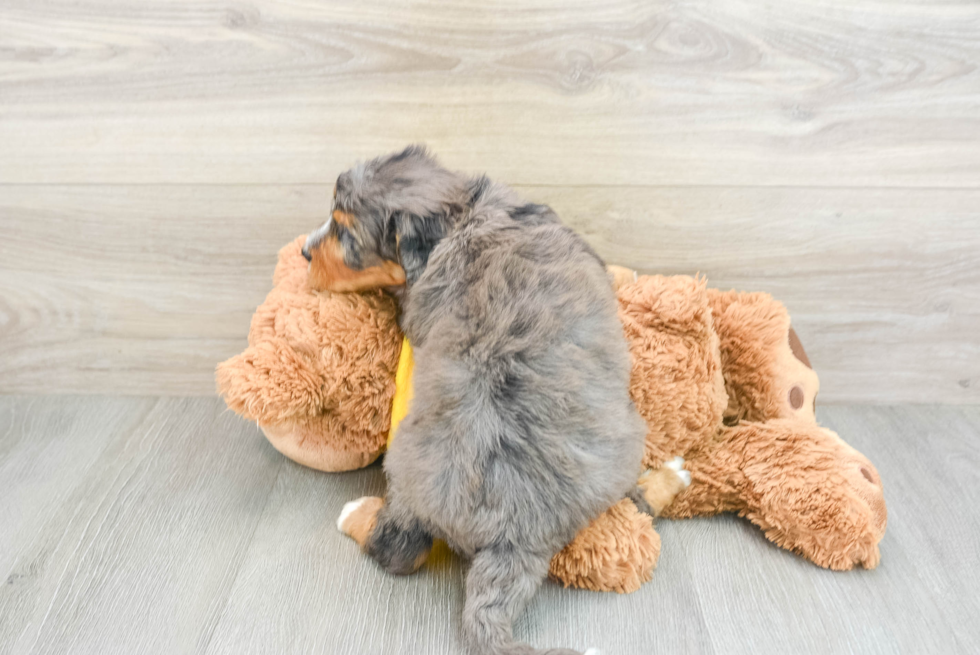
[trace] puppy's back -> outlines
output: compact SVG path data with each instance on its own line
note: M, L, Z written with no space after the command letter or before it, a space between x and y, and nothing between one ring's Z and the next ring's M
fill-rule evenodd
M612 289L601 261L581 238L555 221L522 221L500 212L472 220L438 246L416 286L404 322L408 336L416 345L416 372L412 419L418 434L425 436L414 463L430 482L420 485L418 474L408 492L439 500L432 517L448 539L466 553L501 535L556 552L589 520L625 495L638 476L645 429L628 396L629 357Z

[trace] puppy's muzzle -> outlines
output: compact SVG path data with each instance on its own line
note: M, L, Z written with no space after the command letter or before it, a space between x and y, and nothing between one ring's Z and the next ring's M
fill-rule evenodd
M322 226L307 236L306 241L301 251L304 257L308 262L312 262L313 253L323 240L325 236L330 230L332 219L328 219Z
M403 285L407 281L404 270L398 263L391 261L382 261L375 265L355 270L349 267L345 261L344 250L336 236L328 235L329 221L327 225L309 236L302 250L304 257L309 261L308 282L313 289L335 292L352 292Z

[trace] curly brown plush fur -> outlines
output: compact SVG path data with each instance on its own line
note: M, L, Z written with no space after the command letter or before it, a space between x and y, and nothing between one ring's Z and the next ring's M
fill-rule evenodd
M722 364L725 371L725 387L729 399L725 414L726 423L734 424L740 420L763 421L778 418L798 418L811 422L815 421L815 403L819 381L790 325L790 318L784 307L768 294L709 290L709 301L717 330L722 337L719 345Z
M719 356L719 338L715 330L705 278L656 276L643 276L619 288L620 316L631 348L632 360L631 395L648 427L644 464L650 468L658 468L667 460L690 451L696 444L714 439L718 432L728 400Z
M394 300L382 291L362 294L316 293L307 285L307 263L300 251L305 240L302 236L281 249L273 278L274 288L253 316L246 351L217 366L217 387L230 408L250 420L257 421L275 447L288 457L306 465L325 471L349 470L364 467L381 454L389 431L395 372L401 345Z
M674 518L735 512L762 528L769 539L778 545L798 553L827 568L844 571L857 566L873 569L881 560L878 544L885 532L887 516L879 475L870 462L831 431L790 419L775 419L764 423L747 422L725 430L721 442L703 444L698 451L691 453L687 464L695 482L666 509L665 515Z
M551 559L549 575L567 587L572 586L597 591L633 592L651 578L660 554L661 540L653 528L652 519L648 514L640 512L630 500L624 499L610 508L579 533L572 542Z

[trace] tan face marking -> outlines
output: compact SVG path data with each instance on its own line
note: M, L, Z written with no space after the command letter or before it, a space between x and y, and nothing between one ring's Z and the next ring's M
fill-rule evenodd
M344 263L343 248L336 237L331 237L319 243L311 253L312 258L310 263L308 281L312 288L334 292L354 292L404 284L406 280L404 269L395 262L385 261L378 265L359 270L353 270Z
M351 227L355 219L353 215L340 209L333 210L332 216L333 220L339 224L349 228Z

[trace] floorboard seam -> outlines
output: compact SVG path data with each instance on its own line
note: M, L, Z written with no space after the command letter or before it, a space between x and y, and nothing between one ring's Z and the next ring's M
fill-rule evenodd
M255 534L262 522L282 471L285 459L281 457L275 475L270 485L262 509L256 520L252 530L248 536L247 543L243 550L234 574L228 586L226 597L212 626L206 641L199 652L205 655L209 654L214 635L219 627L231 600L232 595L254 541Z

